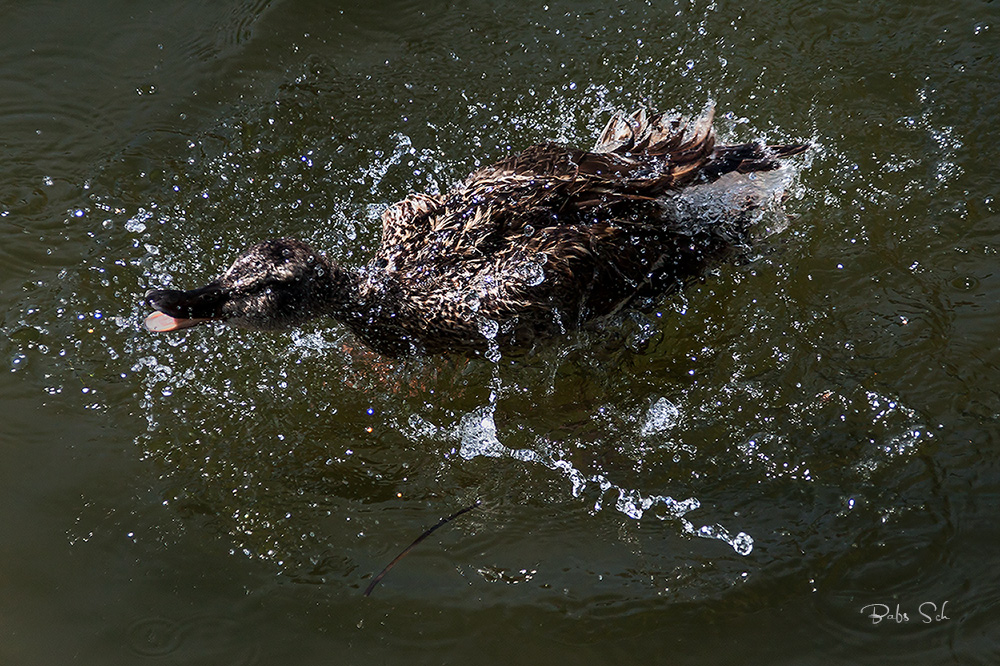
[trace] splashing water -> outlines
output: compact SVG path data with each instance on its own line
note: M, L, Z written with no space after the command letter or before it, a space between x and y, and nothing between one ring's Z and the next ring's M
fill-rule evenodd
M598 496L593 506L594 513L603 510L606 505L604 498L610 493L614 498L610 505L615 510L634 520L641 520L646 513L654 512L660 521L679 521L682 533L695 537L720 540L730 545L737 554L745 556L753 552L753 538L745 532L733 534L720 524L697 526L684 516L702 506L694 496L680 501L668 495L645 494L638 490L619 486L602 473L587 475L576 468L553 442L539 438L534 448L511 449L500 441L495 420L496 403L487 405L464 414L450 435L459 442L459 455L467 461L477 457L501 458L505 457L538 464L564 476L571 484L571 496L581 499L593 485L597 490ZM660 399L649 411L641 429L644 435L668 430L676 425L679 415L678 408L665 399Z
M649 410L643 423L640 430L640 434L646 436L669 430L677 426L680 420L681 414L677 406L666 398L660 398Z

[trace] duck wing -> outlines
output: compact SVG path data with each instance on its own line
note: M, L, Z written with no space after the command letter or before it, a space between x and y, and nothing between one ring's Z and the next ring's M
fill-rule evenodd
M664 218L663 201L669 195L694 184L711 182L732 171L743 173L777 168L780 159L806 149L804 145L768 146L761 144L717 145L713 126L714 108L710 106L701 116L690 121L675 115L638 111L629 115L617 114L607 124L591 151L549 142L536 145L475 172L442 196L413 195L389 208L383 216L383 242L374 261L390 273L409 276L415 281L428 277L474 273L502 259L528 257L541 251L576 263L582 256L616 254L627 243L649 248L658 245L650 236L661 238L672 222Z
M434 252L465 259L489 255L526 230L578 224L584 217L608 219L641 213L643 202L652 202L692 184L710 182L729 172L747 173L778 168L780 159L804 151L805 145L768 146L760 144L717 145L713 127L714 107L710 105L701 116L692 120L662 113L648 114L641 109L629 115L619 114L610 119L591 151L549 142L538 144L475 172L443 196L412 195L383 214L383 263L399 265L417 257L425 264Z
M411 195L383 213L383 238L360 289L377 304L385 325L404 331L394 336L425 351L486 346L486 338L498 335L517 345L537 335L549 335L614 312L641 297L658 295L689 276L697 274L740 235L726 233L729 226L678 212L679 190L714 181L728 173L776 169L780 158L800 152L806 146L718 145L712 127L713 109L691 122L673 115L637 113L612 117L591 151L553 143L542 143L476 171L442 196ZM733 208L734 218L752 207L753 202Z

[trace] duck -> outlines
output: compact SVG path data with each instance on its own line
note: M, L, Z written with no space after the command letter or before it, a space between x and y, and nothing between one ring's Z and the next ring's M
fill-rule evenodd
M381 242L366 265L352 268L331 260L303 241L286 238L264 240L244 250L216 280L193 290L157 289L147 292L144 301L153 311L143 322L148 332L169 332L211 322L259 331L297 327L316 316L332 316L375 352L392 357L456 353L473 356L528 348L541 341L608 318L663 294L704 272L719 257L746 241L760 196L738 194L722 214L706 214L681 205L686 194L707 186L738 191L726 178L753 179L757 173L778 170L788 158L805 151L809 144L717 143L713 123L715 108L710 104L698 118L647 111L613 115L590 151L554 142L540 143L477 170L442 195L412 193L383 212Z

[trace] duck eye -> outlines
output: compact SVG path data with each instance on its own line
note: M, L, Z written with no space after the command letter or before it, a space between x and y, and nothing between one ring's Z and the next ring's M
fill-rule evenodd
M377 268L381 269L386 267L388 263L386 259L381 257L376 260L375 264L376 268Z

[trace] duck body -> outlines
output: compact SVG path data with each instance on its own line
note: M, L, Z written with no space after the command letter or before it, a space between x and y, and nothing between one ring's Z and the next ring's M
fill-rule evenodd
M761 144L715 145L711 108L697 121L641 112L612 118L591 151L544 142L476 172L442 196L414 194L387 209L382 217L382 240L372 259L361 270L338 266L299 240L269 240L248 248L218 280L193 291L155 290L145 299L157 311L145 320L148 330L165 331L216 320L250 328L267 329L294 326L319 313L334 316L377 352L394 355L518 349L619 311L643 297L658 295L703 270L708 263L747 236L747 212L759 204L752 196L710 220L682 213L676 198L687 188L710 183L727 174L746 174L778 168L781 159L806 150L804 145L765 146Z

